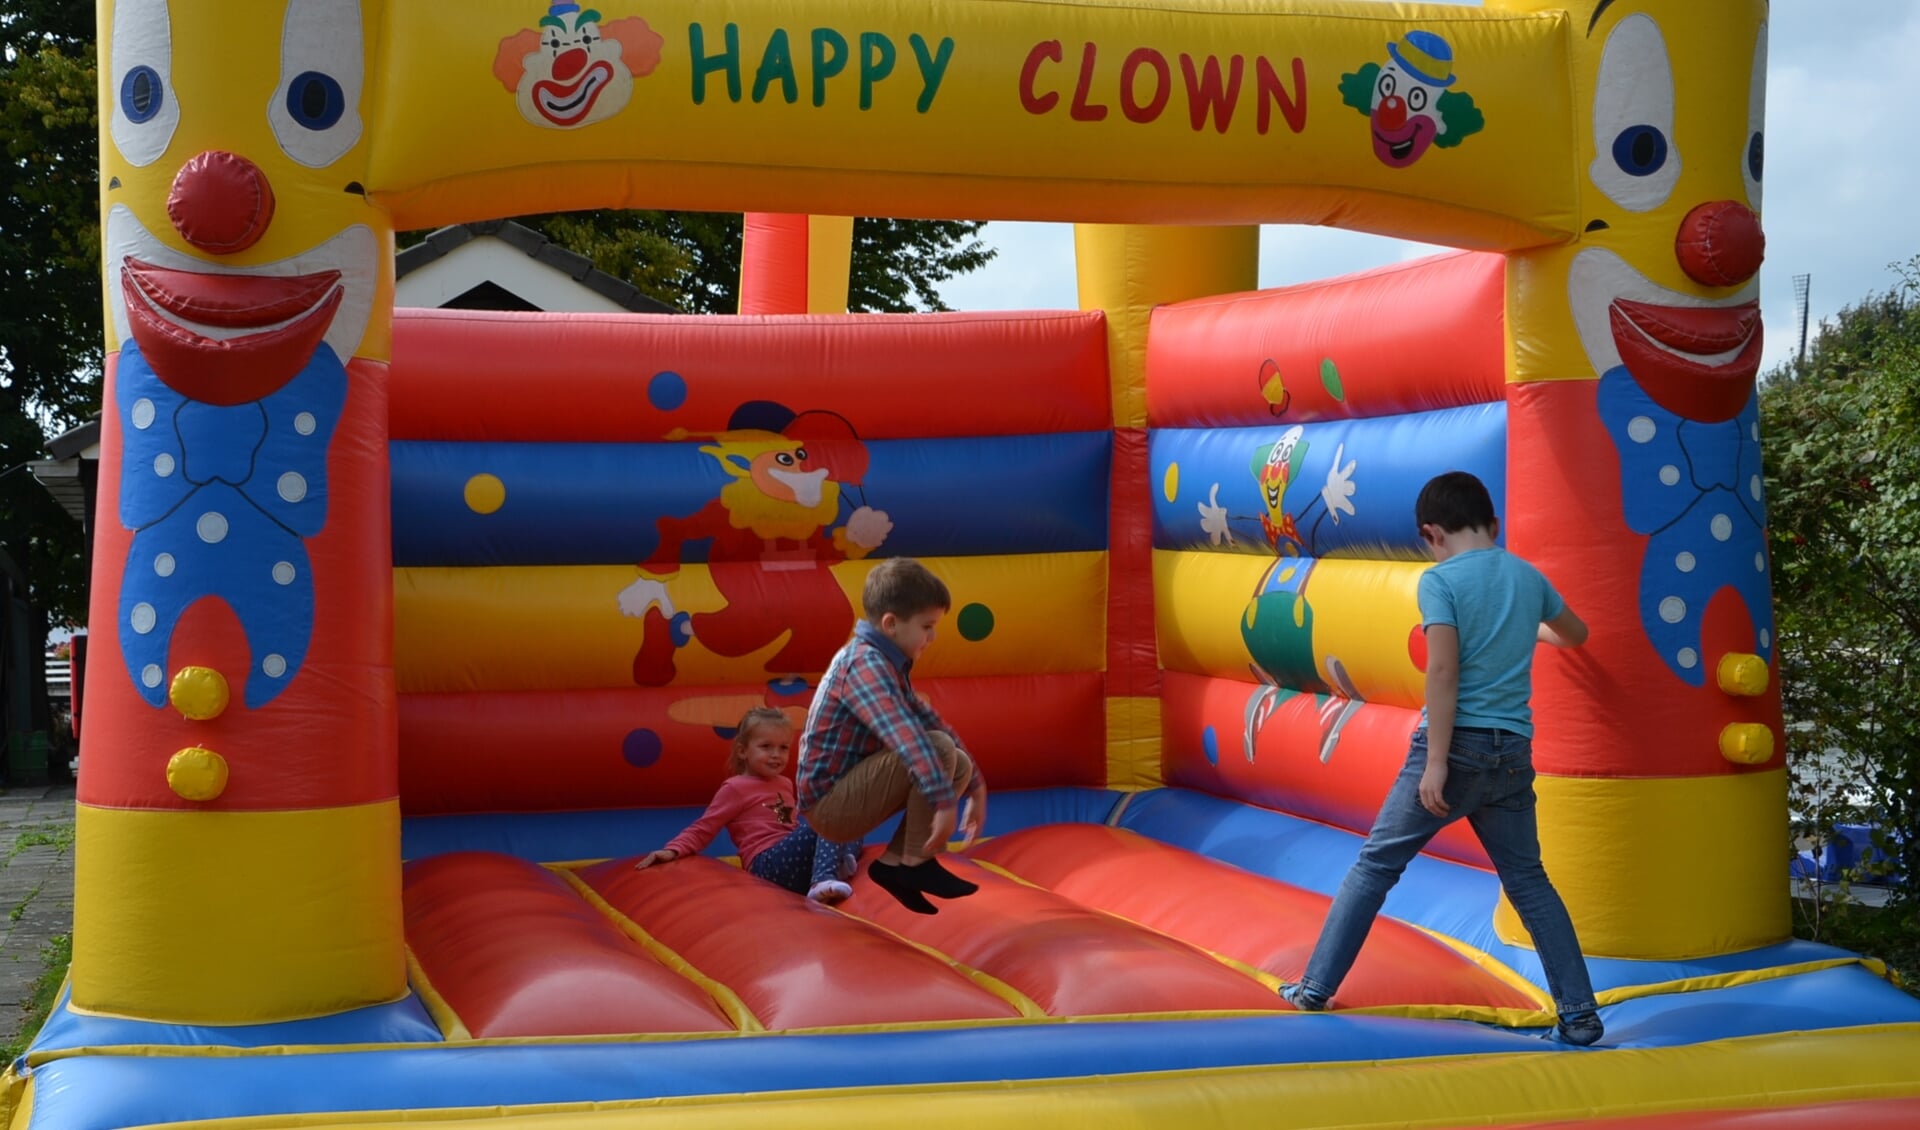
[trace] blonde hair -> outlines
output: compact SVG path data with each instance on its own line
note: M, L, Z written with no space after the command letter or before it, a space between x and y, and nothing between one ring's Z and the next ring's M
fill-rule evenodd
M746 773L746 758L748 745L754 732L763 726L776 725L791 732L793 726L791 721L780 709L764 706L749 708L736 728L736 732L730 751L728 765L729 774L737 776Z

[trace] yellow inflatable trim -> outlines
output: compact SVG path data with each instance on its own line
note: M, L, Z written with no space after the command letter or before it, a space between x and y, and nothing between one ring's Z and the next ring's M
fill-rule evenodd
M661 963L707 992L739 1032L765 1032L767 1028L731 988L706 975L676 952L662 943L608 902L596 891L571 871L563 868L549 868L573 888L582 897Z
M449 1042L468 1042L474 1038L449 1002L435 989L410 946L405 950L409 979L415 992L444 1039Z
M828 908L849 918L863 923L947 965L978 985L987 992L1011 1005L1023 1020L1040 1020L1053 1019L1035 1002L1009 984L983 971L968 965L933 947L905 937L877 923L851 914L838 906ZM872 1031L903 1030L920 1026L903 1024L873 1026Z

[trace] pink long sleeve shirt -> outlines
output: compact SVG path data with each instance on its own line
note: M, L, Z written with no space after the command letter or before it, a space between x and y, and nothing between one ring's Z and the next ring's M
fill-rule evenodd
M783 776L769 779L741 773L724 782L703 814L664 847L682 857L698 853L710 844L723 826L728 831L740 853L742 866L750 866L755 857L781 840L796 828L793 782Z

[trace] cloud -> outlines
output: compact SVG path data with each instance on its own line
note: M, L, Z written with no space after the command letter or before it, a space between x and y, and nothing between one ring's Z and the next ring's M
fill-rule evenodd
M1771 14L1763 213L1769 243L1760 285L1767 340L1764 364L1769 368L1790 357L1797 344L1792 278L1811 274L1813 323L1897 282L1887 265L1920 254L1920 210L1911 202L1920 179L1920 150L1908 121L1911 60L1920 57L1920 4L1882 0L1774 0ZM995 222L983 229L983 238L1002 253L987 269L943 285L943 296L958 309L1074 308L1077 304L1071 225ZM1325 278L1437 252L1436 247L1325 228L1268 225L1262 228L1259 285L1265 288Z

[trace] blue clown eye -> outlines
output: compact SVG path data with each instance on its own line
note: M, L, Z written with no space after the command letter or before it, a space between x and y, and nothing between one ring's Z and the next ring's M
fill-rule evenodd
M120 94L123 113L130 122L137 124L149 121L159 113L164 103L164 84L154 67L142 64L131 68L123 79Z
M316 71L306 71L296 76L287 86L286 109L295 122L308 129L318 131L327 129L339 121L345 112L345 98L340 83L330 75Z
M1632 176L1643 177L1655 173L1665 164L1668 152L1668 142L1663 133L1654 126L1642 124L1628 127L1620 132L1614 140L1612 150L1614 161L1622 171Z
M1758 182L1762 180L1764 149L1762 132L1755 132L1751 137L1746 157L1749 175L1753 181Z

